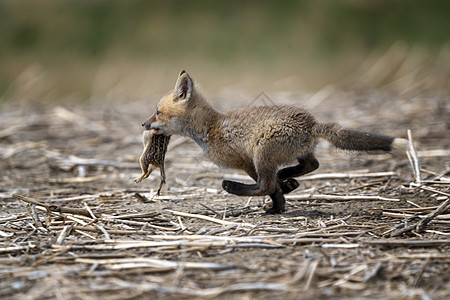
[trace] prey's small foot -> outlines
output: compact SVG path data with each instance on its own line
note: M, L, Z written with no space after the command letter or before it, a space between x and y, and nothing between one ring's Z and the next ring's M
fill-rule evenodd
M143 180L144 176L140 176L134 179L135 183L139 183Z
M162 184L158 187L160 188L158 189L156 194L158 195L156 196L160 196L161 192L162 186L163 183L160 183Z

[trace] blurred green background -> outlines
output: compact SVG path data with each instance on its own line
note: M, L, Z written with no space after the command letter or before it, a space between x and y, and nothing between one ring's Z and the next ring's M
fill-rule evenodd
M140 0L118 1L61 1L41 0L37 1L0 1L0 101L35 101L39 102L105 100L122 100L131 101L157 97L172 87L180 69L185 69L200 82L207 95L215 96L227 89L244 90L252 94L262 90L298 90L315 91L329 84L347 88L357 87L406 89L447 89L450 81L450 1L397 0L295 1L198 1L148 1Z

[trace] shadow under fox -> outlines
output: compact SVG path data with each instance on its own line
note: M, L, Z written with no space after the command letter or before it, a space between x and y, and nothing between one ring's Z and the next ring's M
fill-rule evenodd
M285 212L285 198L282 194L288 194L300 185L294 178L311 172L319 168L319 163L313 154L319 138L327 139L335 146L341 149L361 151L383 150L388 151L405 148L407 140L378 134L343 128L336 123L318 123L312 115L300 107L292 106L271 106L249 107L221 113L212 108L196 88L193 79L184 70L179 73L174 90L166 94L158 103L156 112L141 125L147 130L153 129L156 134L169 135L177 134L190 137L199 145L210 160L221 166L243 170L256 181L253 185L233 181L223 180L222 187L229 193L244 196L256 196L269 195L272 200L272 207L265 212L271 214ZM279 169L295 160L299 161L297 165Z

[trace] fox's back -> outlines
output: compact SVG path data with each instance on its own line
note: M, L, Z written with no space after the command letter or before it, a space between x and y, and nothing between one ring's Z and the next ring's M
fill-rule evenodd
M230 126L241 128L249 133L257 136L271 132L275 135L284 135L287 133L292 134L291 130L310 131L315 121L312 115L300 107L292 106L257 106L228 111L225 115ZM223 124L226 125L227 121Z
M315 147L316 143L311 134L312 128L315 122L313 116L306 111L299 107L291 106L260 106L240 109L230 111L224 114L220 122L221 132L220 136L224 139L223 143L217 143L223 145L222 152L227 148L231 152L239 153L244 160L253 160L256 148L263 149L266 153L260 153L270 159L274 159L279 164L286 163L297 157L310 151ZM228 165L222 162L221 164Z

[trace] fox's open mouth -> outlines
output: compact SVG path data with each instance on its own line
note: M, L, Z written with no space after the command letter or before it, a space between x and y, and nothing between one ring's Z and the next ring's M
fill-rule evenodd
M160 129L161 128L155 127L150 129L150 130L154 131L154 134L158 134Z
M147 129L147 128L143 130L146 131L152 134L158 134L159 130L159 128L149 128Z

